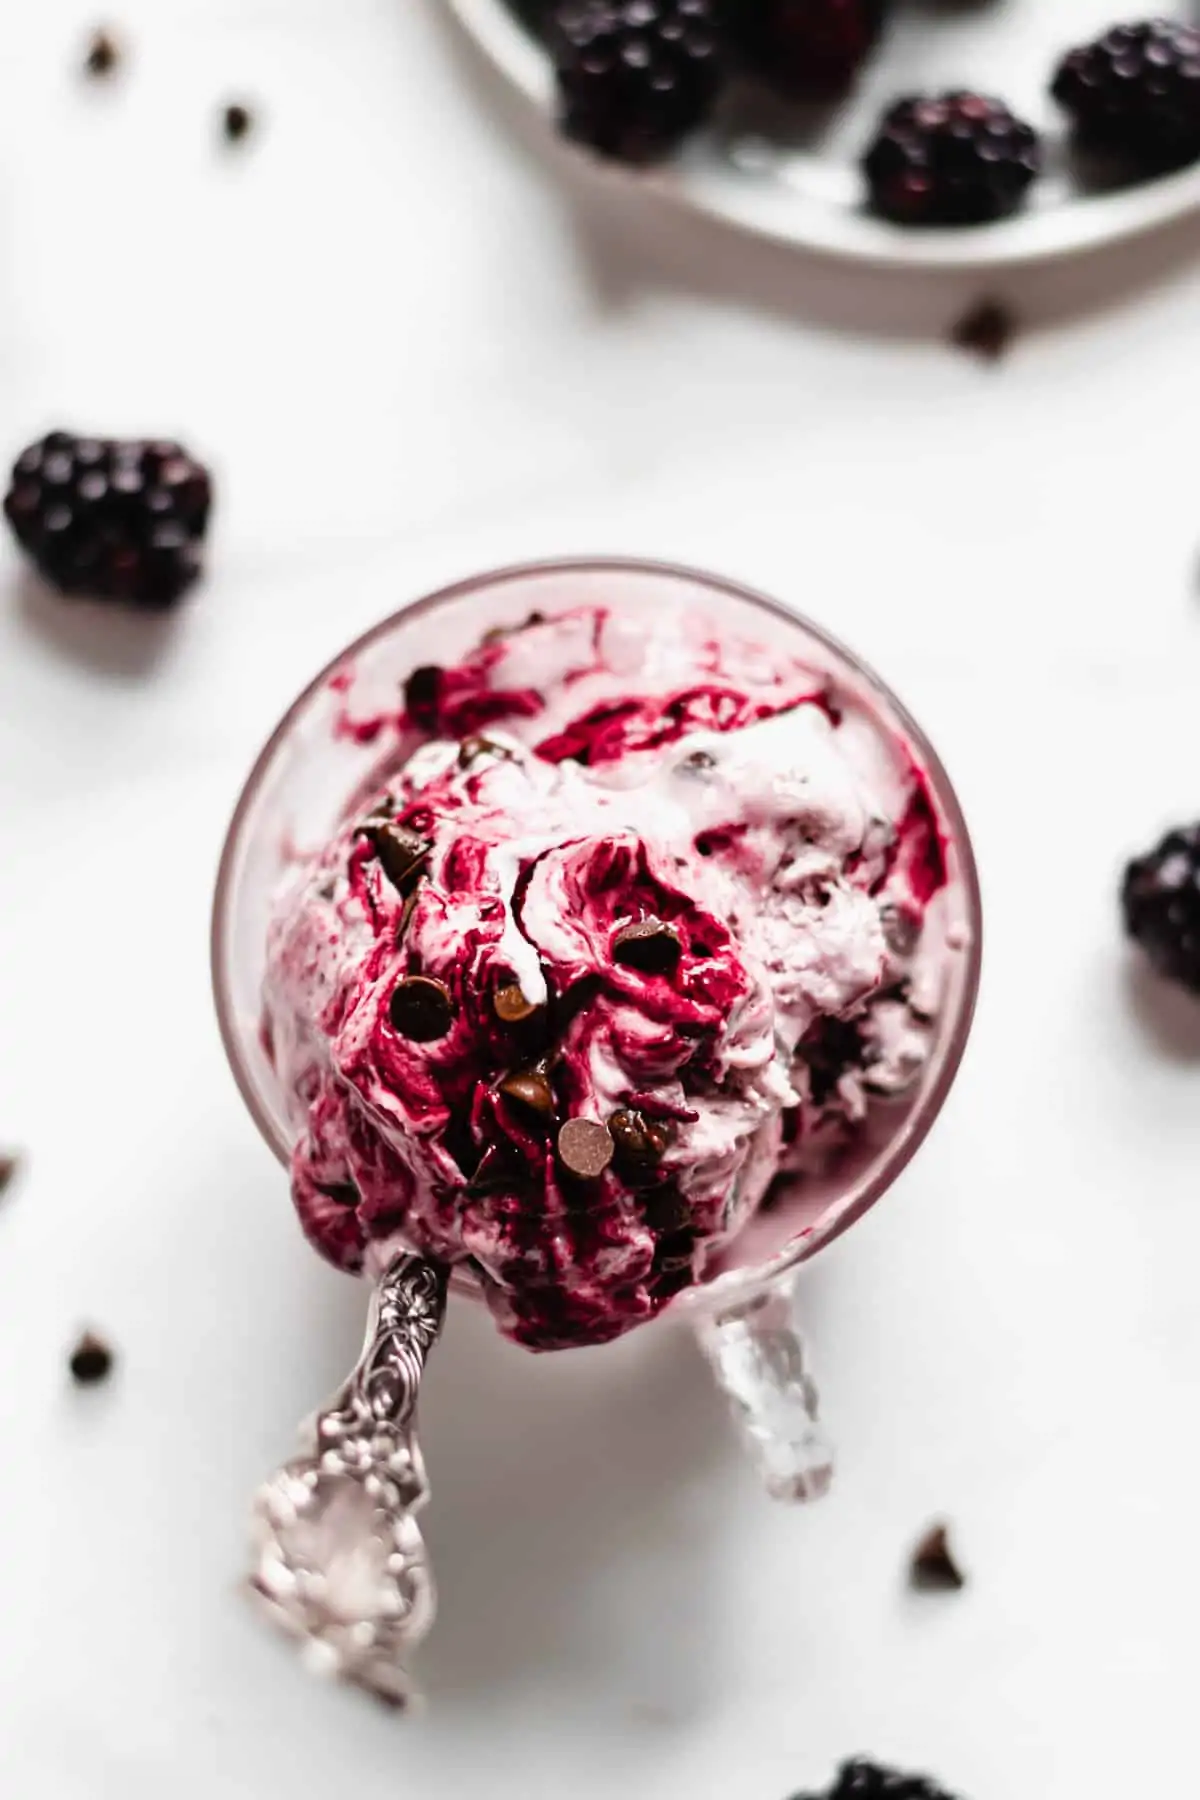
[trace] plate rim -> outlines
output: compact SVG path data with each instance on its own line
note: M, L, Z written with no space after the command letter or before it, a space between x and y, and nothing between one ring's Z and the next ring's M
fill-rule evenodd
M756 187L750 176L733 172L700 180L685 163L638 171L603 162L560 138L551 128L551 83L546 56L504 0L446 0L447 8L487 60L547 126L547 137L595 178L622 185L630 182L687 212L717 220L742 233L786 247L886 270L979 272L1047 263L1120 245L1200 211L1200 164L1103 194L1084 195L1060 207L1026 212L997 223L943 230L899 228L862 212L821 207L774 182Z

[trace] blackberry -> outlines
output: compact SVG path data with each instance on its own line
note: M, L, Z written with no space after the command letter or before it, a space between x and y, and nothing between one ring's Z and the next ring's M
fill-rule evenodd
M786 96L806 100L832 100L848 89L878 35L884 12L884 0L760 0L757 5L735 4L729 8L729 27L733 45L748 72Z
M1170 831L1151 852L1128 863L1122 886L1121 899L1125 928L1160 974L1200 995L1200 824Z
M1159 19L1114 26L1094 42L1071 50L1060 63L1053 80L1051 93L1070 117L1080 141L1125 157L1146 170L1162 171L1200 159L1200 28L1173 20Z
M822 1800L954 1800L953 1796L926 1777L902 1774L863 1759L855 1759L843 1765L833 1785ZM817 1796L796 1796L796 1800L818 1800Z
M885 112L878 134L863 160L873 210L896 223L913 226L965 225L995 220L1016 210L1041 165L1038 135L996 98L957 91L934 96L905 97Z
M637 166L663 159L710 116L724 75L724 40L718 21L718 0L560 0L551 16L549 37L558 83L560 127L566 136L609 158Z
M65 595L97 597L148 609L164 609L174 604L200 574L202 545L211 508L212 488L209 473L174 441L104 440L56 432L26 449L16 461L4 508L17 539L47 581Z

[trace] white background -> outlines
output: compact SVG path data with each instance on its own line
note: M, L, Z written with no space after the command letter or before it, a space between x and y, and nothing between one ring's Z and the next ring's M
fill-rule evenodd
M85 90L74 71L91 8L71 0L8 5L0 57L0 413L5 457L49 426L181 433L221 475L210 581L169 627L51 603L0 558L0 1137L30 1157L0 1216L0 1789L14 1800L254 1800L487 1794L489 1800L783 1800L857 1749L934 1771L969 1800L1124 1800L1190 1780L1195 1686L1200 1013L1135 976L1118 937L1114 893L1122 856L1200 805L1198 228L1113 256L1002 283L1028 325L1004 366L987 369L943 341L973 282L873 277L755 248L585 177L516 123L431 2L405 0L121 0L133 60L111 87ZM951 1105L918 1162L878 1211L813 1267L806 1296L842 1463L835 1499L808 1514L760 1498L685 1333L668 1324L607 1352L532 1360L460 1308L430 1376L424 1411L443 1617L422 1665L432 1711L400 1723L353 1695L307 1684L238 1598L247 1496L355 1353L363 1296L310 1255L223 1066L207 994L206 923L214 861L241 775L280 709L317 664L366 623L439 582L523 556L596 550L694 561L793 598L874 660L925 722L959 783L983 863L990 941L978 1029ZM952 1519L972 1586L947 1600L905 1594L907 1547L935 1513ZM85 1322L111 1333L122 1361L108 1389L72 1391L65 1353ZM216 141L215 108L242 93L264 107L261 137L230 154Z

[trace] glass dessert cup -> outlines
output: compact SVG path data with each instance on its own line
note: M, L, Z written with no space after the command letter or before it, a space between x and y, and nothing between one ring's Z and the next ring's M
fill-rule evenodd
M374 728L344 728L396 713L402 684L418 665L456 663L485 633L582 606L601 605L635 619L659 608L691 608L724 633L801 660L828 679L831 692L868 711L884 736L901 739L923 773L945 849L947 881L938 901L947 954L945 979L928 1053L914 1084L900 1097L874 1107L849 1148L820 1176L804 1176L759 1211L714 1261L703 1281L670 1303L688 1314L771 1494L804 1500L824 1493L832 1471L793 1301L798 1270L884 1194L919 1148L949 1092L969 1034L979 975L981 924L978 882L967 829L949 779L924 735L884 684L832 638L779 603L714 577L681 568L619 560L578 560L525 566L477 577L412 604L366 633L317 676L286 714L255 764L236 808L222 856L213 917L213 971L220 1030L237 1084L267 1144L286 1167L297 1132L263 1037L262 1011L268 928L275 899L297 856L326 843L355 797L369 792L389 746ZM330 1407L310 1426L305 1451L262 1490L257 1507L259 1557L253 1584L280 1623L305 1642L314 1661L399 1703L409 1696L404 1662L433 1619L433 1589L414 1517L427 1492L412 1422L421 1367L441 1328L446 1274L418 1257L401 1254L378 1277L363 1360ZM460 1268L449 1278L453 1289L479 1296L476 1279Z

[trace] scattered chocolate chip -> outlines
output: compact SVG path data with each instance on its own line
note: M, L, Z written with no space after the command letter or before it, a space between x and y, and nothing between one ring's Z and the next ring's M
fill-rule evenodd
M458 755L459 768L468 769L478 760L487 756L506 761L514 760L513 753L508 747L482 735L472 735L462 741Z
M89 76L103 78L114 72L122 60L121 46L107 29L99 28L92 33L85 56L84 69Z
M500 1092L513 1101L542 1117L552 1117L556 1108L555 1094L544 1072L535 1069L512 1073L500 1083Z
M114 1360L113 1351L100 1337L89 1331L80 1338L70 1357L69 1368L73 1380L80 1385L93 1385L105 1380L111 1372Z
M666 974L671 972L678 963L682 948L678 934L671 926L654 918L626 926L619 931L614 939L613 954L617 962L648 974Z
M496 1015L505 1025L516 1025L525 1022L542 1009L528 999L519 983L509 983L497 990L493 998L493 1005Z
M446 1035L453 1024L454 1013L449 993L444 984L436 979L422 976L410 976L401 981L392 993L389 1010L392 1025L401 1036L416 1042L434 1041Z
M436 727L439 708L443 671L438 665L423 665L414 670L404 685L404 700L406 712L413 722L425 729L432 730Z
M389 823L369 826L369 835L383 870L394 887L403 895L408 895L418 882L424 865L432 847L429 840L401 825Z
M925 1591L957 1591L965 1586L965 1577L950 1550L946 1525L939 1523L930 1528L915 1548L910 1562L910 1583L914 1588Z
M654 1177L672 1140L673 1131L669 1121L650 1119L634 1108L623 1108L613 1114L607 1123L614 1142L617 1165L626 1178L634 1182L647 1176Z
M598 1121L575 1118L567 1121L560 1129L557 1141L558 1155L566 1171L580 1180L589 1181L597 1179L611 1163L614 1153L613 1139L607 1127Z
M3 1195L19 1173L21 1165L18 1157L10 1153L0 1153L0 1195Z
M983 361L995 362L1001 359L1009 348L1016 329L1016 321L1006 307L996 301L986 300L968 310L951 329L951 340L954 345L975 355Z
M234 143L242 141L254 130L257 122L256 116L250 108L241 103L232 103L225 106L222 113L222 130L227 142Z

